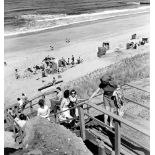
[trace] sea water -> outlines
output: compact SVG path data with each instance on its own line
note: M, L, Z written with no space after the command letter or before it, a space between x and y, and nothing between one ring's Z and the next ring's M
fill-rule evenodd
M87 21L91 21L110 17L115 16L116 13L120 13L123 11L127 11L130 9L134 9L134 10L140 7L140 5L139 0L25 0L4 0L4 24L5 36L9 36L32 32L41 31L46 29L58 27ZM142 0L140 1L145 1L149 2L149 0Z

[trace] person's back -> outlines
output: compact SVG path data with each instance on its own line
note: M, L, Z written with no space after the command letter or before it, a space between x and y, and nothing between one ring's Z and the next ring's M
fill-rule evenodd
M26 122L25 120L22 120L15 118L15 120L20 127L23 128L25 126Z
M45 106L45 101L42 99L40 99L38 103L40 107L39 106L37 115L41 117L46 118L50 121L49 114L50 114L50 110L48 106L46 104Z
M49 109L47 105L46 104L43 108L39 107L38 110L38 115L45 118L48 116L48 109Z
M109 79L105 80L105 81L101 79L101 84L100 82L99 88L100 88L104 90L104 94L102 95L106 95L110 97L113 95L114 90L118 89L117 88L117 84L113 81L115 80Z
M22 128L24 127L26 123L26 119L27 119L25 115L24 114L20 114L18 119L16 116L15 120L18 125Z

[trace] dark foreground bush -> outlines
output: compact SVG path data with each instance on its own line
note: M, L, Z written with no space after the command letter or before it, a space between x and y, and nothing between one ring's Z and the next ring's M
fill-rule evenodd
M38 117L34 117L34 118L28 121L25 128L26 133L26 137L24 139L24 145L29 144L27 149L25 150L21 150L13 154L15 155L16 154L17 155L26 153L32 150L36 150L36 149L41 151L43 155L92 155L92 154L87 148L83 142L81 138L78 137L69 130L62 126L54 123L51 123L47 120L43 118Z

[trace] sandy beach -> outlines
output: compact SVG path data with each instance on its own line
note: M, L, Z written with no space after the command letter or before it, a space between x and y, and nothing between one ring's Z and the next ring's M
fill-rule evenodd
M129 50L125 50L125 45L130 39L132 34L135 33L140 37L149 37L149 9L148 12L140 13L132 15L127 15L110 19L106 19L93 22L70 26L55 30L51 30L39 33L32 34L11 38L5 38L5 47L4 59L8 64L4 69L4 76L5 82L4 86L5 100L5 106L16 103L16 98L20 96L23 92L27 94L28 97L32 97L38 94L38 88L44 85L52 80L52 75L44 79L46 81L42 84L42 80L36 80L38 74L31 78L27 78L16 80L14 75L14 71L16 68L21 72L25 69L41 63L42 60L48 55L58 58L64 57L66 59L74 55L76 59L80 56L84 61L83 63L78 65L73 68L69 69L61 74L64 81L64 83L82 76L99 68L102 68L121 60L123 58L132 56L138 53L149 52L148 46L140 47L137 51ZM110 49L105 57L101 58L97 58L97 50L99 46L101 46L103 41L107 41L110 42ZM119 47L124 51L122 55L118 55L114 50ZM66 37L70 38L71 42L67 45L65 41ZM49 47L53 43L55 48L52 52ZM53 75L56 77L57 79L57 75Z

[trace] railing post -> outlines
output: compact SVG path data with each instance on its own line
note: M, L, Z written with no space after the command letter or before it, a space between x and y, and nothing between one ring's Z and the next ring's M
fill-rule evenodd
M87 112L89 115L89 110L90 106L88 104L87 106Z
M100 142L98 146L98 155L106 155L105 149L104 142Z
M58 123L58 117L57 112L54 112L55 122L56 123Z
M85 125L84 114L83 105L79 107L78 108L79 115L80 127L80 131L81 137L83 140L83 142L86 138L85 133Z
M120 126L121 126L119 121L116 120L115 123L115 155L120 155L121 143L121 135Z
M28 102L30 103L30 110L31 116L33 112L32 101Z

